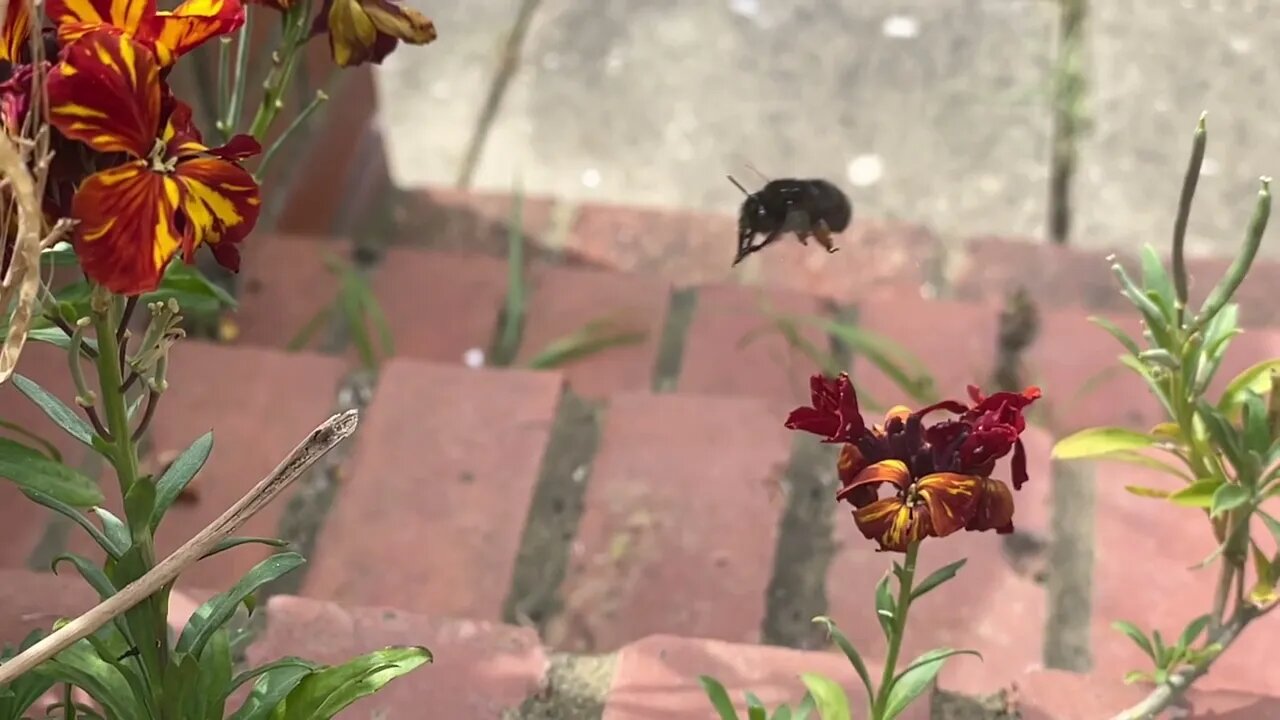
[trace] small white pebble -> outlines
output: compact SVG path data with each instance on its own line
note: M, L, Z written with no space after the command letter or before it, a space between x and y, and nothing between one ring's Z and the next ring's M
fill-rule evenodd
M916 18L904 15L891 15L882 22L882 34L886 37L896 39L910 39L918 36L920 27L919 22Z
M881 157L875 154L864 154L851 159L847 167L847 177L852 184L858 187L868 187L879 182L883 175L884 165Z
M485 353L483 349L477 347L466 350L463 355L463 361L466 366L473 369L483 368L485 361Z
M581 180L583 185L588 188L596 188L601 184L602 178L600 172L594 168L589 168L582 173Z

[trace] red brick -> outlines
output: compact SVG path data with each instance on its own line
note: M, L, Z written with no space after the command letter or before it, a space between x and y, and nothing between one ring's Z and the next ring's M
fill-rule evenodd
M543 266L534 266L519 361L525 363L547 348L549 344L579 331L592 321L609 320L628 330L646 333L643 342L608 348L563 366L569 386L584 396L597 397L613 392L649 390L670 296L670 285L660 280L637 275Z
M508 228L514 216L516 199L511 194L460 190L451 187L439 186L404 194L397 210L397 239L406 244L427 246L434 250L477 253L506 258L509 246ZM521 200L521 225L526 242L546 243L554 221L554 199L550 197L525 195Z
M499 619L562 383L559 373L472 370L397 359L385 364L375 396L362 421L361 443L320 538L303 594L350 604L386 604L409 610L482 619ZM394 572L372 559L396 555Z
M485 622L414 615L398 610L370 607L348 607L296 597L276 596L267 602L267 633L248 649L249 662L255 666L288 655L336 665L368 652L391 646L425 646L434 654L433 662L397 679L372 696L358 701L342 714L351 717L421 717L428 707L430 716L460 720L494 720L506 709L514 709L537 691L547 663L535 631Z
M579 207L576 222L568 239L568 249L587 260L621 272L642 272L661 276L677 284L694 284L718 280L728 273L736 246L736 224L731 216L701 215L687 211L591 203Z
M630 644L620 651L615 675L602 720L647 720L660 717L666 720L704 720L715 715L698 678L707 674L724 684L741 717L745 717L744 693L755 693L771 711L784 702L795 709L806 692L799 676L803 673L818 673L839 682L845 690L858 718L866 714L857 710L866 699L857 676L844 655L828 652L806 652L776 647L733 644L719 641L655 635ZM924 720L929 717L928 698L926 694L899 716L903 720ZM868 669L878 677L881 667L869 662Z
M809 400L808 379L815 370L812 360L798 349L792 349L781 334L770 331L750 336L771 326L771 320L760 305L765 301L773 311L792 316L818 316L823 310L821 302L810 296L784 291L764 291L736 285L715 285L699 289L693 320L687 331L678 388L681 393L758 397L768 400L781 414ZM820 328L802 326L805 337L820 350L828 350L829 342Z
M829 254L813 240L805 247L788 238L745 262L759 265L762 283L772 286L792 289L844 302L890 295L919 294L925 285L933 282L942 247L938 238L922 226L898 222L857 220L835 243L840 250ZM717 267L713 278L724 272ZM735 237L731 231L725 238Z
M1181 486L1177 480L1148 469L1113 463L1099 463L1096 467L1097 486L1095 530L1096 542L1092 644L1096 670L1117 678L1129 670L1146 668L1145 658L1132 642L1109 627L1113 620L1129 620L1148 632L1158 628L1166 638L1176 638L1186 624L1212 607L1212 597L1217 575L1216 565L1196 571L1190 568L1214 552L1216 544L1202 511L1173 505L1165 501L1135 496L1125 490L1126 484L1174 490ZM1280 629L1280 616L1272 614L1253 623L1233 646L1216 661L1214 671L1197 683L1200 688L1236 690L1280 695L1280 677L1266 669L1264 658L1272 656L1272 639Z
M1018 286L1024 287L1039 306L1046 308L1083 307L1095 312L1128 313L1134 309L1122 295L1111 271L1110 250L1065 248L1027 239L982 237L968 240L951 277L951 288L957 299L999 301ZM1134 261L1122 254L1119 259L1133 276Z
M189 486L194 501L173 504L157 534L157 552L162 558L221 515L272 470L308 433L333 413L344 366L340 359L306 353L287 353L262 349L226 347L191 340L180 343L173 352L168 373L170 388L162 397L150 431L151 453L143 459L144 470L157 473L205 432L214 431L214 445L209 460ZM185 570L179 586L225 590L270 553L270 548L248 545L208 558ZM290 490L248 521L237 535L275 537L290 496ZM72 549L99 561L103 552L80 532L71 543ZM119 514L121 505L113 484L107 487L108 507Z
M1095 673L1088 675L1052 670L1037 670L1017 678L1016 704L1022 720L1093 720L1114 715L1141 701L1148 691L1140 686L1125 686L1116 678ZM1186 698L1189 704L1186 714L1176 715L1189 720L1257 720L1280 716L1280 698L1238 692L1192 689Z
M858 327L886 338L909 352L914 360L924 367L932 378L938 397L967 400L966 387L972 383L988 389L994 364L999 309L988 305L923 299L917 296L894 295L871 297L858 305ZM862 402L868 409L876 408L880 413L897 404L918 405L891 378L855 350L853 372L859 391L875 403Z
M246 244L238 309L232 316L238 330L237 339L240 344L283 349L321 312L332 306L337 299L339 287L338 277L327 264L331 259L346 263L350 258L350 244L344 241L288 236L266 236L252 239ZM325 341L327 325L314 334L308 349L318 348Z
M96 477L96 467L106 466L96 453L70 436L47 417L43 411L17 389L11 379L0 385L0 419L17 425L53 444L61 454L64 463ZM43 535L47 521L53 517L53 513L33 503L7 479L0 479L0 527L4 528L4 542L0 543L0 567L24 567L27 559ZM75 392L65 351L49 344L29 341L25 346L15 373L34 381L61 400L67 407L75 409ZM36 445L31 439L7 428L0 428L0 436L31 446ZM92 371L86 367L90 385L94 383Z
M476 348L488 352L505 298L507 283L506 262L489 257L393 248L388 253L372 279L375 295L392 331L397 356L449 363L459 363L467 351Z
M688 395L619 395L611 402L588 486L578 540L563 589L566 607L547 632L548 643L564 649L604 651L652 633L675 633L738 641L756 641L760 630L782 504L776 488L787 463L791 439L778 418L760 400L711 398Z

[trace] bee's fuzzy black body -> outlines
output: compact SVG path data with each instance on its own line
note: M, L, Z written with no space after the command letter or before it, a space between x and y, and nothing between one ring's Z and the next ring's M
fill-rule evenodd
M798 241L807 245L807 238L813 236L830 252L836 252L829 235L845 231L852 221L853 211L852 205L846 194L831 182L820 179L779 179L768 181L761 190L748 194L740 209L738 249L733 265L771 244L786 233L794 233ZM757 243L755 237L764 234L764 239Z

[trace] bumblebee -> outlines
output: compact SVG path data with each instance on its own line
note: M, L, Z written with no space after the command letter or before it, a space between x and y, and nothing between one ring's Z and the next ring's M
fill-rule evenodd
M832 183L821 179L788 179L768 180L763 188L752 194L731 176L727 178L746 195L739 214L739 231L737 253L733 263L734 267L748 256L763 249L788 233L793 233L801 244L807 246L811 236L830 253L838 251L833 242L832 235L846 230L851 223L853 212L852 204L844 192ZM764 239L756 242L758 235L764 235Z

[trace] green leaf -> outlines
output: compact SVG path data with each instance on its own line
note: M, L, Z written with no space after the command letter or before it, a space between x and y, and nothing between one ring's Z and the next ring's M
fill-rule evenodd
M1140 486L1126 485L1123 487L1129 493L1139 497L1158 499L1168 499L1173 492L1165 490Z
M1146 467L1178 478L1187 483L1193 482L1191 476L1184 470L1177 467L1172 464L1139 452L1130 450L1123 450L1096 456L1095 459L1101 461L1113 461Z
M254 688L239 709L228 720L268 720L289 694L305 678L320 667L295 658L285 658L275 664L256 669L259 674ZM294 662L286 664L286 659ZM240 684L233 681L233 686Z
M803 673L800 678L815 701L819 717L823 720L851 720L851 713L847 697L840 685L831 679L812 673Z
M1276 358L1257 363L1243 371L1228 383L1217 405L1217 409L1224 415L1231 415L1235 408L1242 403L1246 391L1251 391L1262 395L1267 393L1271 386L1271 372L1275 370L1280 371L1280 358Z
M1214 495L1218 489L1226 482L1219 478L1205 478L1197 481L1171 494L1168 498L1176 504L1187 507L1207 509L1211 507Z
M774 714L771 716L770 720L792 720L792 710L785 704L775 710Z
M526 364L532 369L552 369L612 348L642 343L649 334L642 329L633 328L609 319L599 319L588 323L578 330L566 336L553 341Z
M857 673L867 692L868 698L875 697L875 692L869 672L863 660L857 650L844 634L837 628L833 620L825 616L817 616L813 621L824 625L830 637L845 655Z
M120 550L120 557L127 551L132 543L129 531L124 522L104 508L96 507L91 510L99 519L102 524L105 537Z
M1247 391L1243 405L1242 432L1243 450L1255 453L1260 457L1268 453L1271 442L1271 430L1268 423L1266 403L1260 395Z
M48 458L39 452L6 438L0 438L0 477L7 478L25 489L35 490L74 507L91 507L105 503L105 498L95 482L77 470Z
M360 698L373 694L391 681L433 660L431 653L424 647L393 647L372 652L341 665L320 670L307 675L289 694L272 715L272 720L328 720Z
M99 658L89 642L81 640L60 653L54 658L34 668L31 672L55 682L68 682L83 690L104 709L108 718L137 718L146 717L148 711L137 706L128 683L117 667Z
M205 644L216 630L221 627L234 615L236 608L261 586L297 568L306 561L297 553L282 553L267 558L250 570L231 590L213 597L199 608L192 616L181 634L176 647L177 651L200 655Z
M981 658L977 652L968 650L957 650L946 648L938 648L924 653L911 663L893 680L885 702L883 720L890 720L898 716L932 684L948 658L960 654L971 654Z
M62 462L63 458L62 454L57 447L47 440L39 435L14 422L4 420L0 420L0 428L9 430L31 441L40 446L44 455L58 462ZM1 333L4 328L0 328Z
M1140 671L1131 671L1126 673L1123 679L1123 683L1126 685L1130 685L1142 682L1154 682L1154 678L1151 674Z
M1130 622L1117 620L1110 624L1112 628L1124 634L1128 637L1150 658L1155 661L1157 656L1154 648L1148 638L1137 626Z
M155 507L151 515L151 527L154 531L159 525L163 516L205 464L211 453L213 445L213 435L211 430L200 437L173 461L156 483Z
M1135 284L1121 265L1117 263L1112 265L1112 272L1120 283L1122 292L1141 313L1146 321L1147 330L1155 336L1156 341L1155 345L1162 347L1169 345L1168 341L1170 332L1169 323L1161 309Z
M113 559L118 559L127 547L127 542L121 546L115 541L109 538L101 531L80 511L45 494L32 490L23 490L24 494L34 502L50 509L70 519L86 531L95 542Z
M1209 614L1205 614L1191 621L1184 630L1179 639L1177 647L1183 649L1189 649L1199 636L1209 624L1212 616Z
M1052 449L1051 457L1062 460L1092 458L1120 452L1149 448L1159 443L1159 439L1149 434L1118 427L1099 427L1082 430L1058 441Z
M246 544L260 544L276 548L285 548L289 546L289 542L281 539L262 537L241 537L237 536L223 539L211 550L202 556L201 559L207 558L227 550Z
M752 693L748 692L746 698L748 713L748 720L768 720L767 711L760 699Z
M1160 308L1166 318L1172 323L1175 319L1176 295L1171 280L1154 248L1148 244L1143 246L1141 253L1141 262L1145 294Z
M728 693L721 682L709 675L699 675L698 680L703 686L703 690L707 695L708 700L712 701L712 705L722 720L737 720L737 711L733 709L733 701L728 697Z
M1210 517L1215 517L1246 504L1250 499L1250 494L1247 488L1236 484L1224 483L1217 488L1212 497L1210 508Z
M188 692L196 701L203 701L203 707L198 708L205 720L221 720L225 717L226 694L230 689L233 672L233 662L228 631L223 627L215 632L199 658L199 675L195 693Z
M1200 399L1197 403L1197 416L1202 422L1209 435L1236 469L1241 471L1245 466L1245 458L1242 440L1239 431L1227 421L1225 417L1212 406Z
M87 582L98 594L101 600L105 600L116 594L118 590L104 572L88 559L82 556L71 553L64 553L55 557L51 563L50 569L56 576L59 563L64 561L71 562Z
M55 396L44 389L37 383L20 374L14 374L11 379L15 387L34 403L57 425L71 436L89 447L93 447L92 440L95 434L87 422Z
M876 586L875 595L875 603L877 618L887 639L892 634L892 624L894 613L895 601L889 588L889 577L887 573Z
M198 718L190 709L191 701L197 699L196 693L200 670L198 658L190 655L179 655L165 665L162 679L161 708L160 718Z
M129 489L124 499L125 518L150 518L154 510L156 498L156 487L150 477L142 477L134 480Z
M1137 343L1122 330L1108 319L1098 316L1091 316L1087 319L1099 326L1111 335L1133 356L1137 356L1142 350Z
M32 329L28 334L28 341L39 342L56 346L64 350L70 350L70 337L58 327L41 327ZM97 352L97 343L91 338L85 338L83 341L82 356L87 350Z
M291 656L288 656L252 669L241 672L230 682L226 691L228 697L237 688L249 681L275 671L282 668L301 668L309 672L323 668L323 666L314 662Z
M1155 661L1158 669L1166 669L1168 666L1167 662L1169 649L1164 642L1161 634L1158 629L1153 629L1151 637L1152 645L1155 655Z
M0 685L0 720L22 720L27 717L26 712L46 692L56 683L52 679L33 673L26 673L10 682L8 686ZM8 646L0 647L0 661L4 661L16 656L17 652L25 651L45 636L44 630L33 630L23 641L16 650Z
M911 594L911 601L913 602L918 599L931 590L945 582L955 577L959 571L967 561L967 559L962 559L945 566L932 573L914 589Z
M926 367L914 354L887 336L876 334L849 323L835 321L822 317L800 318L823 329L827 334L843 343L862 360L867 360L915 401L921 403L931 403L937 400L935 383Z
M144 305L155 302L165 302L171 298L177 300L181 309L189 315L217 313L224 308L237 308L237 301L222 288L205 278L196 266L180 262L170 263L157 290L143 295L139 302Z
M1257 513L1261 518L1269 531L1272 535L1277 546L1280 546L1280 521L1265 511L1259 510Z

